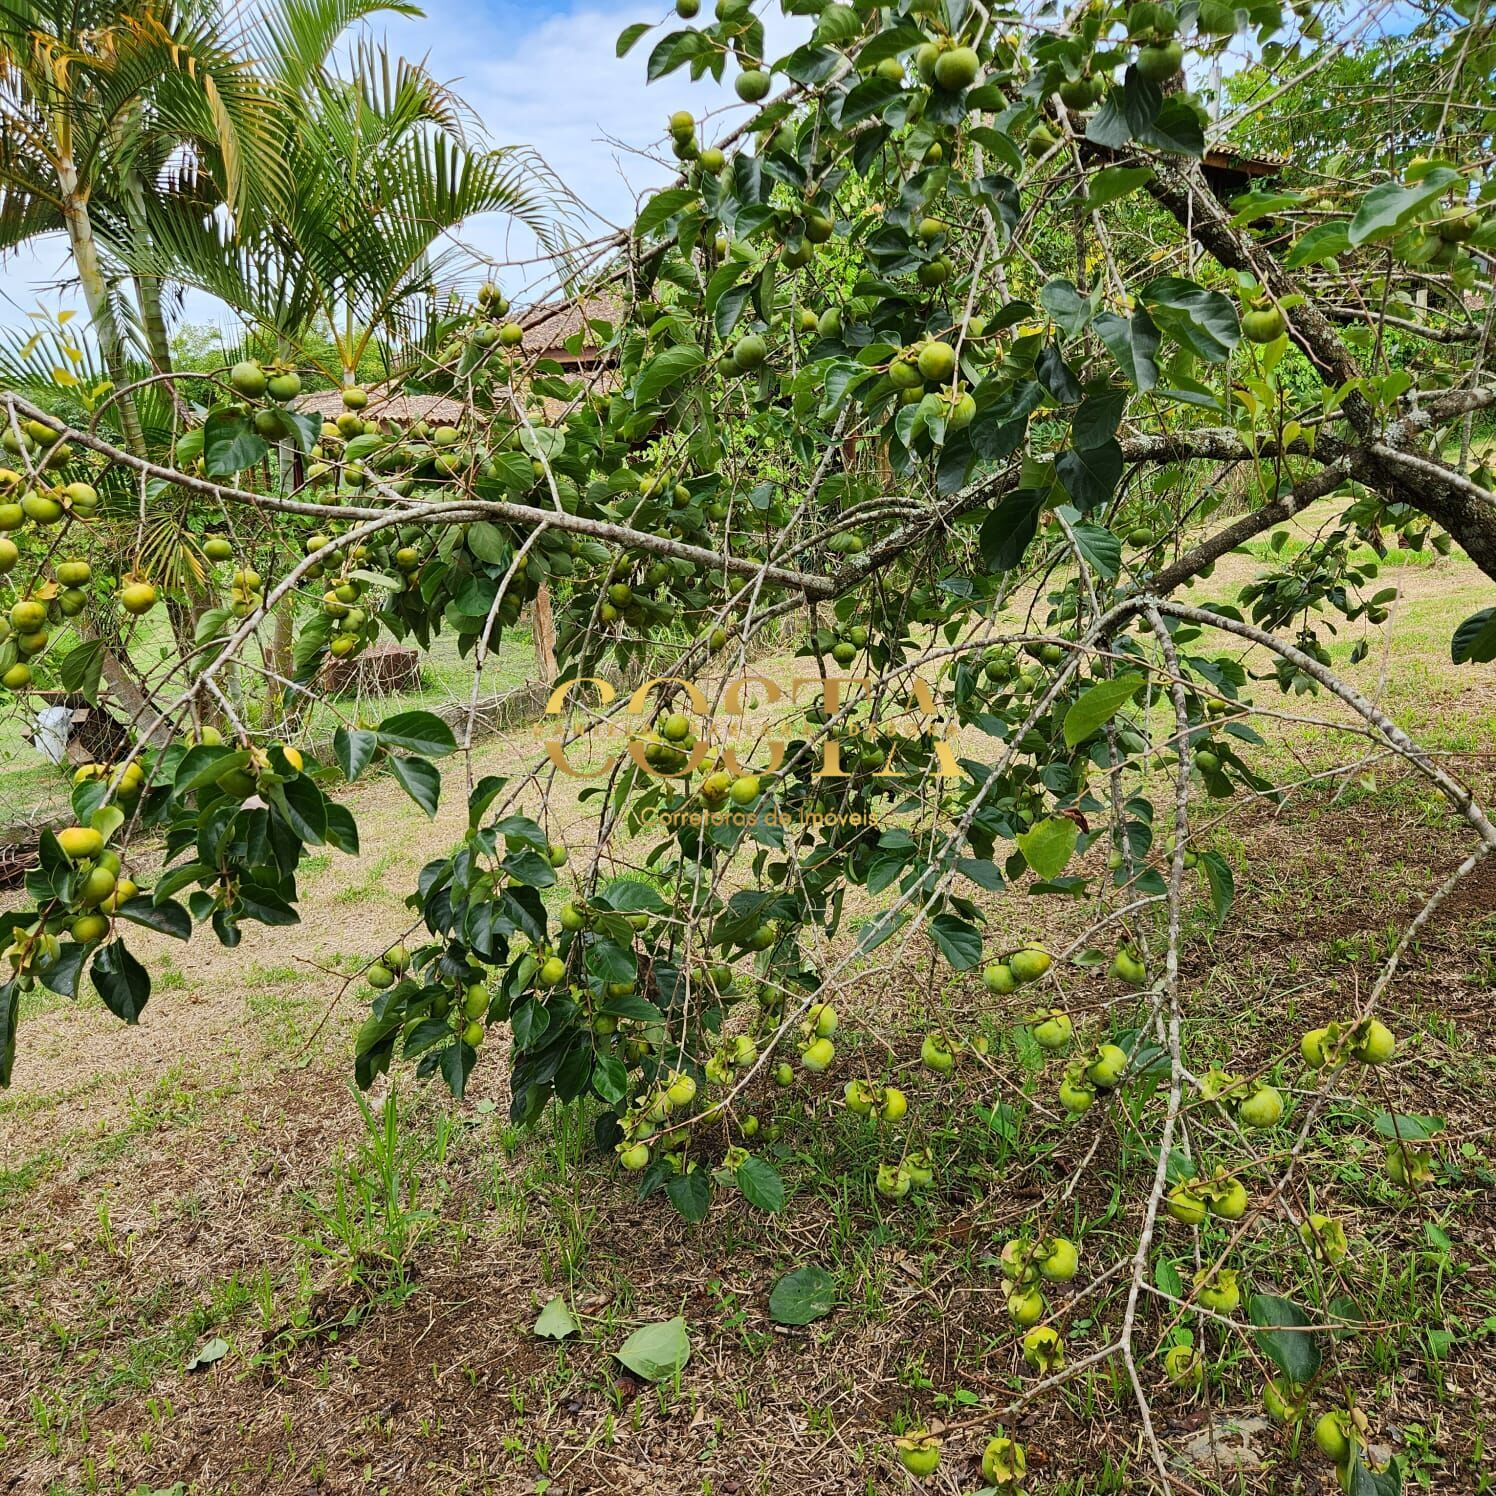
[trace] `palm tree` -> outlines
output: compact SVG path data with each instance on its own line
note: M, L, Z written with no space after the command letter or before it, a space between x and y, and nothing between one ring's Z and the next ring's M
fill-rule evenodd
M312 66L305 48L288 67L283 47L272 78L294 121L286 144L291 195L258 217L231 222L190 191L155 198L131 268L150 277L169 276L227 302L251 331L271 341L280 360L315 369L333 383L349 385L373 348L393 373L423 344L440 302L436 291L472 265L470 254L445 237L477 213L504 212L523 222L547 249L561 249L571 199L541 160L526 149L484 149L460 99L417 64L391 59L383 48L365 45L356 51L347 77ZM290 619L288 610L278 620L276 654L289 651ZM276 467L283 485L293 469L283 442Z
M420 341L437 289L471 264L471 256L446 237L472 216L501 211L523 222L547 249L560 249L571 199L540 158L525 148L487 149L479 143L462 101L418 64L392 59L382 47L360 46L347 77L302 67L286 153L290 195L253 220L232 222L212 211L190 190L156 199L143 254L134 267L171 275L226 302L251 328L272 338L284 356L315 354L305 344L313 328L328 331L337 366L319 370L335 382L348 383L371 347L409 348ZM283 90L294 81L282 69L275 82Z
M128 9L110 0L9 0L0 10L0 254L44 233L65 233L106 370L122 394L116 403L122 432L132 451L146 452L136 399L130 393L129 334L140 328L159 354L166 346L159 285L136 281L141 304L133 315L120 294L120 278L107 263L145 220L174 160L183 163L176 180L198 186L212 173L215 199L236 215L285 190L282 112L249 59L204 11L145 0Z

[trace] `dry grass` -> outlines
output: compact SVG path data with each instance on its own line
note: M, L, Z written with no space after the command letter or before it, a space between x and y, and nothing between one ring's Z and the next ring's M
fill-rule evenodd
M1073 1128L1052 1127L1028 1100L1050 1108L1055 1074L1038 1072L1006 1006L915 948L862 982L865 1018L839 1047L838 1074L895 1074L910 1093L915 1129L943 1158L939 1188L892 1209L870 1190L876 1147L839 1104L839 1078L753 1097L794 1197L785 1215L769 1219L723 1190L703 1226L686 1226L658 1201L641 1203L589 1143L590 1117L561 1111L524 1137L508 1129L501 1056L486 1053L461 1107L401 1076L399 1141L382 1155L348 1085L356 998L328 1008L338 977L405 927L401 891L462 829L456 793L432 825L390 783L358 791L367 855L317 864L304 882L304 924L294 934L250 929L238 952L133 939L166 976L137 1030L122 1030L95 1001L35 1001L23 1028L14 1088L0 1102L0 1489L22 1492L422 1492L859 1493L907 1490L890 1438L932 1418L952 1426L936 1491L977 1487L988 1413L1026 1383L992 1256L1078 1170L1062 1221L1083 1243L1085 1275L1126 1250L1148 1161L1124 1108L1100 1108ZM1336 1104L1309 1140L1316 1207L1347 1220L1356 1250L1345 1276L1373 1330L1337 1348L1338 1365L1411 1475L1438 1492L1480 1491L1493 1384L1487 1348L1496 1310L1488 1056L1496 1045L1496 879L1489 868L1439 914L1390 994L1402 1050L1368 1103L1447 1119L1438 1185L1410 1203L1389 1187L1361 1103ZM1208 834L1237 870L1237 909L1219 933L1194 908L1186 971L1192 1061L1274 1066L1304 1028L1348 1007L1421 899L1467 850L1467 840L1415 780L1382 766L1375 780L1307 789L1282 811L1239 798ZM1427 732L1489 798L1495 791L1492 678L1447 665L1448 631L1482 596L1470 567L1399 568L1398 644L1379 690L1400 721ZM1330 1467L1277 1428L1245 1424L1250 1466L1233 1473L1209 1432L1257 1414L1260 1374L1243 1342L1225 1353L1208 1401L1168 1387L1155 1358L1143 1364L1163 1443L1179 1461L1181 1490L1328 1492ZM1148 1485L1134 1406L1111 1367L1101 1367L1006 1426L1028 1446L1033 1493L1133 1491ZM610 1357L631 1328L683 1314L694 1351L676 1386L639 1384ZM836 1272L843 1307L806 1330L771 1324L766 1293L785 1268L812 1261ZM1288 1228L1264 1218L1240 1249L1240 1264L1257 1291L1296 1291L1302 1277ZM991 1037L993 1056L942 1084L918 1066L919 1036L932 1025ZM1069 905L1019 897L993 907L1002 927L1024 936L1074 927ZM1082 1299L1065 1326L1072 1361L1115 1328L1117 1297ZM1274 762L1316 767L1332 755L1323 732L1288 723L1273 731ZM538 1308L557 1293L572 1303L583 1333L560 1346L530 1333ZM1100 975L1065 978L1077 1015L1115 998ZM534 746L520 733L486 747L480 772L514 765ZM995 1100L1021 1109L1018 1144L982 1120ZM1165 1342L1168 1306L1149 1301L1140 1347ZM1189 1233L1166 1231L1158 1258L1189 1268ZM200 1346L221 1335L230 1350L207 1370L183 1369ZM1227 590L1255 567L1235 557L1213 584ZM1377 653L1351 673L1378 690ZM1278 1068L1290 1096L1303 1072Z

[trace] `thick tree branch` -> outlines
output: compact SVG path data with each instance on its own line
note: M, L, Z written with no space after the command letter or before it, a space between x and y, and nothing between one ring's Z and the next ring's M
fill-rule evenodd
M1289 334L1331 388L1339 389L1361 380L1362 371L1322 308L1269 251L1235 223L1211 191L1197 164L1181 165L1164 158L1154 158L1154 174L1145 189L1176 218L1182 229L1226 268L1250 272L1274 302L1302 298L1285 313ZM1402 423L1395 421L1379 432L1376 414L1359 389L1351 388L1339 408L1365 446L1348 473L1392 502L1406 504L1427 514L1444 527L1488 577L1496 578L1496 509L1470 481L1450 467L1425 456L1415 472L1401 451ZM1091 159L1111 160L1115 153L1088 143L1086 150ZM1321 436L1321 455L1334 457ZM1460 402L1452 400L1447 409L1457 412ZM1369 448L1375 442L1385 449L1379 454ZM1483 398L1469 410L1490 402ZM1467 399L1482 393L1462 392Z
M723 570L737 575L763 577L766 582L801 592L807 597L828 598L836 595L833 583L825 577L762 564L750 558L732 556L621 525L553 510L465 496L434 504L411 501L401 511L401 523L446 525L484 518L529 527L541 525L691 562L710 571ZM334 511L324 504L276 498L190 475L140 458L90 433L68 427L56 417L16 395L5 394L16 410L61 432L64 438L133 470L224 503L247 505L264 511L296 514L323 519L375 520L389 515L391 507L341 505Z
M1474 326L1446 326L1436 327L1387 314L1368 308L1327 306L1323 308L1327 320L1340 325L1386 326L1430 342L1449 344L1467 344L1479 342L1481 330Z
M1269 528L1285 522L1337 488L1345 481L1350 469L1350 459L1342 456L1321 472L1300 481L1282 497L1233 521L1164 567L1149 580L1150 587L1160 592L1170 592L1222 556L1237 548Z

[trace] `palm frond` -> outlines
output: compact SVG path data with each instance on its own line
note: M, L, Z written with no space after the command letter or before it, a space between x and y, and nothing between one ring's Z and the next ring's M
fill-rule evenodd
M325 73L334 45L351 27L375 15L388 14L419 18L423 13L416 5L397 0L270 0L253 19L249 33L251 49L271 77L288 95L301 96Z

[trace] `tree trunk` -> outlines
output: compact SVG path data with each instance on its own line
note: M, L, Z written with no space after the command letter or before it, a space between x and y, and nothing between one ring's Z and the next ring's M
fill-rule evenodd
M532 610L533 636L538 677L543 684L551 685L557 677L558 669L554 652L556 639L551 596L547 583L538 587Z
M161 283L157 279L136 275L133 279L140 310L142 324L151 360L156 373L171 374L172 366L169 339L162 302Z
M118 391L129 383L124 357L123 342L100 264L86 198L79 193L76 169L70 157L64 157L59 163L58 172L62 193L62 211L70 246L105 366ZM138 457L147 457L146 445L133 395L125 393L116 400L126 447Z

